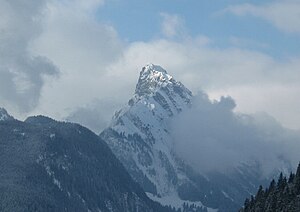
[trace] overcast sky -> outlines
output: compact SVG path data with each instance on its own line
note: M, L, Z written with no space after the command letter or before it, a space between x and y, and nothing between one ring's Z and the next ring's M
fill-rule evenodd
M178 80L182 82L195 93L201 89L206 91L210 98L218 98L222 95L229 95L235 100L236 106L235 111L250 113L265 111L289 128L300 129L300 1L296 0L275 1L263 0L240 1L236 0L191 0L187 1L177 0L126 0L0 0L0 106L4 107L14 116L21 119L33 114L43 114L58 119L74 116L74 112L81 111L91 116L91 111L96 111L104 122L93 127L103 127L116 109L126 103L133 93L139 72L143 66L149 62L160 65Z

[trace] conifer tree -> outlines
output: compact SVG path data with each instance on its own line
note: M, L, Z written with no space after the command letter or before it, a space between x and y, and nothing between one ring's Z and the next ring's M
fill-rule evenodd
M292 183L294 180L295 174L291 172L288 180L288 183Z
M246 199L243 208L239 211L246 212L299 212L300 210L300 163L299 163L296 174L291 173L288 180L282 173L279 176L278 181L272 180L268 188L264 190L262 186L260 186L255 197L251 196L251 199Z
M295 191L296 195L299 195L300 193L300 162L299 165L298 165L296 174L295 179Z

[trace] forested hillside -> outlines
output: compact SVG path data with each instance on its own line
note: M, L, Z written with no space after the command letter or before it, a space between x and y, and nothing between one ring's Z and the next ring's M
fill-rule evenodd
M255 197L251 196L251 198L246 200L244 206L240 211L243 212L296 212L300 211L300 163L299 163L296 173L297 174L291 173L288 179L281 173L277 182L274 180L271 182L268 188L263 189L261 185Z

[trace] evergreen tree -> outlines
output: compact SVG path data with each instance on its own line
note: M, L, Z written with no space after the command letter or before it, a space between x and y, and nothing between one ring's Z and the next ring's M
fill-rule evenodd
M291 172L288 180L288 183L292 183L294 180L295 176L296 175Z
M260 184L260 186L255 198L256 198L255 201L256 202L255 205L255 209L257 212L259 211L263 211L264 205L264 191L262 186Z
M299 195L300 193L300 162L299 165L298 165L296 174L295 179L295 191L296 195Z
M277 184L277 189L281 192L282 192L287 184L287 183L286 177L284 177L281 171Z
M260 186L255 197L251 196L250 201L248 198L245 200L244 207L239 211L246 212L300 212L300 197L298 196L300 193L300 165L299 163L296 174L290 173L289 180L281 173L279 176L277 183L273 179L271 182L269 187L264 190L262 186Z
M270 184L269 189L270 194L271 193L275 191L276 187L276 185L275 187L276 183L274 179L273 179Z
M244 204L244 207L245 211L249 210L250 205L250 201L247 197Z

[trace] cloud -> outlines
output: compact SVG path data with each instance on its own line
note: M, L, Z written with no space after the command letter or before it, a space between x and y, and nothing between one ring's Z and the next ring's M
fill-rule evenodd
M105 2L104 0L84 0L86 1L78 0L61 0L65 2L65 4L64 6L70 7L72 8L77 7L77 10L85 10L86 12L95 13L99 7L99 6L103 6Z
M161 13L160 15L162 18L161 26L161 30L164 36L165 36L168 38L181 37L185 35L186 34L185 30L186 32L184 21L179 15L165 13Z
M208 173L214 171L218 171L225 172L244 163L258 162L262 168L265 176L272 174L274 170L287 167L287 164L292 164L292 167L296 166L300 159L297 151L300 147L300 134L283 128L274 118L262 113L253 115L238 114L233 112L235 105L234 99L227 97L223 97L218 101L210 101L208 97L205 93L200 93L193 99L191 109L183 112L176 118L172 122L172 133L175 143L175 150L179 156L201 173Z
M220 90L215 90L210 92L210 97L214 99L226 94L229 94L239 101L235 110L237 111L250 114L259 111L266 111L277 119L283 126L294 129L299 129L300 124L300 120L298 115L300 112L298 97L300 90L300 85L296 83L291 83L290 85L281 83L267 83L265 84L261 83L255 86L253 85L241 85L233 86L229 88Z
M271 115L284 122L284 126L295 128L300 128L300 113L296 106L300 104L297 94L300 88L299 86L300 82L298 67L300 66L300 57L295 57L281 61L258 51L251 51L246 49L232 48L226 48L222 49L211 46L211 40L202 37L198 38L191 38L181 41L171 41L167 39L159 39L148 42L138 42L132 43L125 49L122 57L108 68L109 72L124 80L115 86L126 88L132 92L137 79L138 73L143 65L150 62L161 65L172 75L183 83L194 92L205 89L212 98L218 98L223 95L229 95L236 99L237 105L236 110L243 112L269 111ZM130 92L124 92L124 96L129 97ZM281 98L285 100L285 104L280 103ZM246 97L251 94L251 98ZM283 107L288 109L282 110ZM210 42L202 42L206 40Z
M232 36L232 37L229 38L229 42L230 42L232 46L243 48L254 49L252 48L266 49L270 46L269 45L265 43L258 42L252 39L241 38Z
M89 108L95 105L94 101L105 101L113 96L120 108L130 98L133 93L141 67L150 62L161 65L166 69L177 79L181 81L194 92L205 89L211 97L217 98L223 95L230 95L236 99L238 111L254 112L258 110L269 111L286 126L300 128L300 114L296 106L300 104L297 94L300 82L298 71L300 57L288 58L283 62L258 51L252 51L235 47L225 48L214 47L214 41L208 37L203 35L192 37L187 34L181 37L177 37L182 31L186 34L184 22L181 17L175 14L171 15L166 13L162 19L162 25L172 22L174 30L163 38L155 38L149 41L127 43L119 37L117 30L111 25L101 22L97 13L101 12L100 8L106 3L100 0L78 1L63 0L65 1L52 0L34 4L41 5L34 10L39 15L38 24L31 27L30 38L25 44L28 53L33 57L41 55L49 59L39 59L46 61L50 59L60 72L60 78L52 78L57 72L46 69L38 74L22 74L6 71L1 73L1 98L7 100L13 96L9 95L19 89L14 84L17 80L22 87L28 86L27 81L21 80L28 78L36 81L40 80L35 89L41 88L35 97L37 106L30 114L45 114L60 120L67 117L79 108ZM282 110L282 104L278 104L279 99L284 99L289 110ZM23 98L17 98L23 104L28 104L26 96L22 94ZM7 23L1 19L0 24ZM29 99L34 96L28 93ZM29 33L23 28L24 34ZM23 35L19 31L16 35ZM244 98L249 94L251 98ZM1 42L2 45L9 42ZM275 91L271 88L279 88Z
M81 107L75 108L74 111L69 114L66 118L67 121L75 122L87 127L92 130L97 134L98 134L108 126L111 120L112 116L116 111L120 109L119 101L116 100L112 98L108 99L100 99L102 100L97 99L93 100L93 102Z
M280 30L289 33L300 33L300 2L296 0L289 0L285 1L274 1L271 3L266 4L257 6L252 4L245 4L230 6L226 8L223 12L229 12L239 16L252 15L264 19L272 24Z
M23 112L27 112L36 107L39 101L41 90L44 84L44 76L57 76L59 72L58 70L48 58L38 55L32 55L28 49L30 43L40 34L42 25L41 21L46 1L27 1L11 0L9 1L1 0L0 15L0 96L0 100L3 106L10 106Z
M43 54L50 58L61 69L61 75L59 79L54 81L49 80L43 90L41 98L41 103L37 109L32 113L41 113L61 119L65 117L75 109L92 102L96 99L104 99L112 95L114 91L114 85L118 83L118 78L112 78L107 71L107 67L118 59L121 55L123 51L123 43L119 38L117 33L112 26L96 21L97 10L103 5L103 1L96 0L87 2L79 1L57 1L48 1L48 10L45 16L43 33L34 42L32 46L32 51L38 54Z

